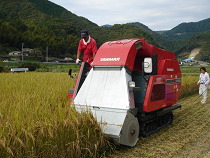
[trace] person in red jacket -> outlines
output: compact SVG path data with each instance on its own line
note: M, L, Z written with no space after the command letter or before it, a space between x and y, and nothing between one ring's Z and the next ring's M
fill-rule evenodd
M83 61L89 63L91 65L93 61L95 55L97 51L97 46L96 41L92 38L90 36L87 30L82 30L81 33L81 38L82 38L79 42L77 54L76 64L77 63L81 62L80 57L83 52Z

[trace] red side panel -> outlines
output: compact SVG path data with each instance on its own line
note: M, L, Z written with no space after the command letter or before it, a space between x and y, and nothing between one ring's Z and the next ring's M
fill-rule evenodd
M158 65L158 76L150 76L148 84L144 102L143 109L146 112L151 112L159 109L162 108L170 106L176 103L180 95L181 89L181 75L179 66L177 61L173 59L168 59L164 60L161 60Z
M79 90L82 85L84 81L85 74L89 69L89 64L85 62L82 62L81 67L80 65L80 69L76 82L76 84L72 98L73 99L74 99Z
M157 110L166 106L165 101L165 80L164 76L150 76L148 86L145 97L143 106L143 110L146 112L149 112Z
M167 59L169 60L164 60L160 62L158 72L159 75L165 75L166 77L166 105L170 105L175 104L179 97L181 92L181 73L179 65L177 60L171 60Z
M68 94L67 97L73 99L73 94Z
M178 61L170 59L164 59L166 60L162 60L159 62L158 69L158 74L161 75L171 75L181 77L180 67L179 66Z

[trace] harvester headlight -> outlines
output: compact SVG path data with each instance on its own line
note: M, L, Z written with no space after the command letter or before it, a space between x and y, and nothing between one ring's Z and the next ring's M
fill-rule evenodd
M134 88L135 86L135 82L134 81L130 81L129 83L129 87Z

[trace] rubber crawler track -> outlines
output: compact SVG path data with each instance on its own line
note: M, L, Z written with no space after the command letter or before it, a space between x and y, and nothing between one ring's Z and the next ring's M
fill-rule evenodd
M144 121L140 121L140 136L145 137L147 137L153 134L170 125L173 121L173 113L171 112L168 113L163 115L143 122Z

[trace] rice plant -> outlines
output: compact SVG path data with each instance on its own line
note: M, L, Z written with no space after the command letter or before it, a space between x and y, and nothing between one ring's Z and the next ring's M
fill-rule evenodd
M100 128L90 113L86 112L81 114L76 112L75 108L70 106L70 101L67 96L68 89L74 87L74 81L65 73L52 73L30 72L25 73L0 73L0 118L1 122L0 127L0 157L79 157L100 157L105 156L106 152L110 152L113 148L102 133ZM181 96L182 98L190 94L196 93L198 89L197 82L199 76L183 76L182 81L182 91ZM141 138L140 143L142 141L146 141ZM154 153L150 153L149 155L154 155ZM148 139L149 141L152 137Z
M193 94L198 93L198 90L199 86L197 84L199 77L198 75L183 75L182 78L182 87L181 94L180 98L183 98L189 96Z
M0 127L0 157L99 157L105 153L104 148L109 147L109 144L104 137L97 123L92 116L92 115L87 112L81 114L76 112L74 108L70 106L67 94L68 88L73 87L74 83L66 73L32 73L0 73L0 118L1 122Z

